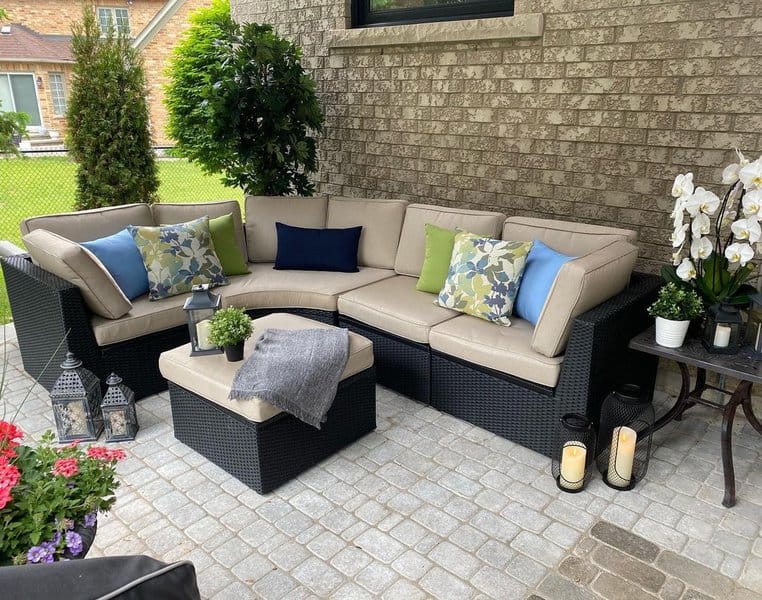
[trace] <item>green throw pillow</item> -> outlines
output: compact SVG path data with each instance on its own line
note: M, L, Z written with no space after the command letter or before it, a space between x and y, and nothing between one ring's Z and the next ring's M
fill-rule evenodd
M249 273L248 265L245 259L242 255L235 236L235 224L232 213L227 214L219 217L209 219L209 226L215 252L221 264L224 274L228 276L245 274Z
M207 283L216 286L229 284L214 249L209 227L209 218L205 216L190 222L160 227L140 226L129 226L129 230L134 238L147 270L149 285L149 300L155 300L191 291L192 285Z
M506 326L510 325L510 317L528 255L533 242L518 242L497 240L465 232L456 233L448 277L436 301L439 305Z
M456 231L443 228L427 223L425 227L425 257L420 276L416 285L418 290L437 294L441 291L447 277L455 239Z

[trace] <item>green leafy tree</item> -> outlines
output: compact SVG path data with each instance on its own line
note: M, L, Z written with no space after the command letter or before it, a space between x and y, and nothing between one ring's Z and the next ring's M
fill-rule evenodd
M225 185L243 188L247 193L262 195L312 194L315 188L308 176L317 170L316 134L322 129L323 115L315 93L315 83L300 65L301 52L295 45L274 33L271 26L251 23L240 25L232 21L228 1L214 0L209 8L198 10L191 18L192 26L175 50L168 72L170 82L166 89L166 102L169 112L168 134L176 141L178 154L198 163L207 173L222 173Z
M82 209L141 202L155 202L158 186L157 169L151 143L144 71L141 57L125 35L119 34L113 28L103 37L92 4L88 3L84 6L82 22L73 27L72 48L75 60L74 78L67 116L69 128L68 145L71 154L78 163L76 204L78 209Z
M0 101L0 154L14 154L18 156L19 152L14 140L25 134L29 117L26 113L8 112L3 111L2 103ZM0 21L8 20L8 14L0 7Z

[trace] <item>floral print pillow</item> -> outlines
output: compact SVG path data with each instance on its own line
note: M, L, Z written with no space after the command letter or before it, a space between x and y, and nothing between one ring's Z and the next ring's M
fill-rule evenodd
M158 227L142 226L130 226L129 231L133 236L144 262L147 271L149 284L149 299L153 301L191 291L192 285L208 283L214 286L228 285L228 281L213 247L209 226L209 217L205 216L186 223Z
M469 314L505 326L510 326L510 317L532 242L518 242L497 240L466 232L459 232L456 237L447 278L436 302L441 306Z

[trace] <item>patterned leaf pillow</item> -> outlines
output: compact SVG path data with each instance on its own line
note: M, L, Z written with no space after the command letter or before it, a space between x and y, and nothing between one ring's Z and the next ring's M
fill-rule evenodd
M130 226L129 231L133 236L143 259L147 271L149 284L149 300L154 300L189 292L194 284L208 283L214 286L227 285L228 281L213 247L209 226L209 217L205 216L189 222L158 227L142 226Z
M466 232L459 232L456 237L447 278L436 302L442 306L506 326L510 325L510 317L528 255L533 242L518 242L497 240Z

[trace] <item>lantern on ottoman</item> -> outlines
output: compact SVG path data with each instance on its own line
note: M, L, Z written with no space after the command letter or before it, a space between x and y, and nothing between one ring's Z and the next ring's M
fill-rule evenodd
M211 318L221 305L221 297L211 292L209 284L202 284L192 286L192 296L186 300L183 309L186 311L191 343L191 356L206 355L223 353L222 349L212 344L209 340L209 331Z
M60 366L64 370L55 383L50 393L55 419L59 442L82 441L96 441L103 430L103 422L100 410L101 393L100 380L91 372L83 367L81 361L75 358L72 353L68 352L65 360Z
M122 379L112 372L106 382L108 387L102 401L101 406L107 442L134 440L139 427L136 415L134 392L124 384Z

